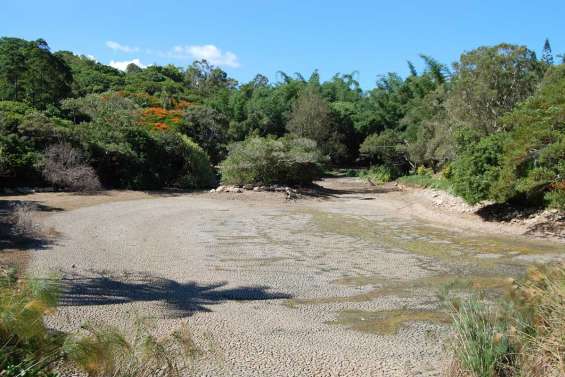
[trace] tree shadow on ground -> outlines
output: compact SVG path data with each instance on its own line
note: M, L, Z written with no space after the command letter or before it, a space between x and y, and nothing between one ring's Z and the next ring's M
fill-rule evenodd
M259 301L264 300L287 299L293 297L289 294L278 292L272 292L268 286L244 286L232 288L226 287L228 282L221 282L210 284L199 284L195 282L181 282L147 274L124 274L120 278L100 273L96 276L84 276L77 273L63 279L60 306L80 306L121 304L135 302L160 302L166 305L169 315L176 318L187 317L197 312L211 312L210 306L229 301Z
M545 209L540 205L522 205L514 203L495 203L483 207L474 212L485 221L490 222L503 222L522 221L530 219L542 213ZM524 234L532 235L556 237L560 239L565 239L565 215L558 212L554 212L537 219L532 223L527 223L527 230Z
M504 203L494 203L485 206L477 210L475 213L485 221L494 222L509 222L513 220L523 220L540 211L543 208L539 206L529 206Z
M335 198L341 195L350 195L383 194L400 190L392 184L378 185L362 182L354 182L348 183L340 182L336 180L329 179L327 180L323 180L306 187L301 187L296 190L302 195L319 198ZM357 197L350 197L350 199L370 200L373 199L362 196Z
M23 250L27 250L31 249L38 250L45 249L51 242L50 238L37 229L32 228L37 224L30 224L32 229L23 228L18 225L17 212L16 210L18 206L29 206L29 211L46 212L62 211L61 208L47 206L32 201L8 200L0 200L0 252L10 249Z

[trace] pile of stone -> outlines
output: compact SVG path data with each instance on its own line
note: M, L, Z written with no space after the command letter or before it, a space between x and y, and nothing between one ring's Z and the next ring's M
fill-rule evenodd
M276 184L272 185L260 185L256 186L251 184L247 184L245 185L221 185L214 189L209 190L212 193L243 193L244 191L265 192L281 192L286 194L287 199L298 199L298 194L296 190L290 187Z

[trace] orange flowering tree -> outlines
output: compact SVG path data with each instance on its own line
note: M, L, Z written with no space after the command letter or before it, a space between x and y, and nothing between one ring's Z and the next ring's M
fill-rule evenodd
M184 123L183 112L190 104L188 101L179 101L176 105L174 109L169 110L162 107L158 107L156 106L143 109L140 119L140 124L156 130L167 130L172 128L175 129Z

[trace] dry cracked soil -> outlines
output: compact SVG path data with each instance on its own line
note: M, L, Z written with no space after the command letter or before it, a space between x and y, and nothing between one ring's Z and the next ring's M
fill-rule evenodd
M474 288L494 295L503 290L509 276L520 276L528 263L563 259L563 244L534 240L514 235L494 234L443 218L436 221L419 217L411 195L367 186L358 181L343 178L326 180L327 196L287 202L279 195L262 193L226 194L190 194L146 197L141 196L129 201L94 202L85 207L51 213L43 219L44 226L55 230L58 237L53 243L32 253L28 268L33 275L59 274L65 284L60 309L47 319L50 326L63 330L75 330L85 323L108 323L127 328L135 317L151 318L157 332L165 334L187 321L198 343L209 355L199 362L197 376L440 376L450 358L444 344L449 341L449 316L441 300L449 290L462 295Z

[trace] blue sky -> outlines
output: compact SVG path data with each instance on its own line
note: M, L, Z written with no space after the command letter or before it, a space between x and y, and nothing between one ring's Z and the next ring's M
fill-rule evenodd
M263 73L273 80L279 70L289 73L300 72L307 76L317 67L323 80L338 72L345 73L356 71L364 89L372 87L378 75L389 72L408 73L406 61L411 60L420 68L418 53L425 53L445 63L456 61L461 53L479 46L507 42L527 45L539 54L545 38L549 38L555 54L565 53L565 0L529 1L401 1L243 0L177 1L173 0L145 1L113 0L82 1L78 0L45 1L5 0L0 6L0 35L30 39L45 38L53 50L70 50L76 53L94 56L98 61L107 64L113 61L115 65L137 59L144 65L170 63L186 67L194 58L207 57L242 82L250 80L257 73Z

